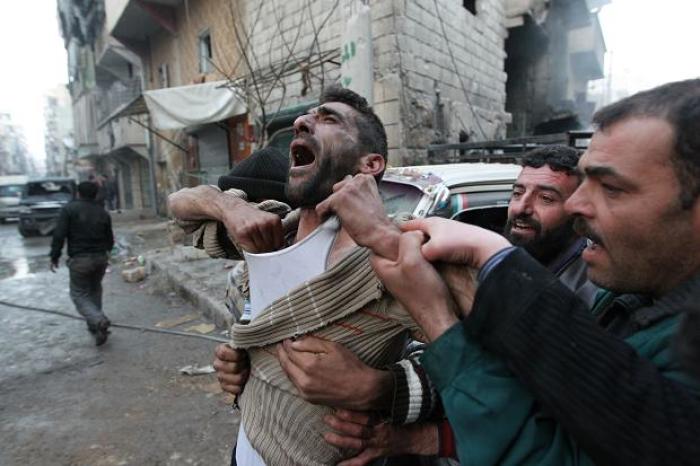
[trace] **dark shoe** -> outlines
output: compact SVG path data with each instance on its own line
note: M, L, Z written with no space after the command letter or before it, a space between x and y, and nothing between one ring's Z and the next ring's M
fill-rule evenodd
M107 340L109 333L110 333L109 328L110 322L106 319L99 322L96 326L94 333L95 340L96 342L96 346L100 346L104 344Z

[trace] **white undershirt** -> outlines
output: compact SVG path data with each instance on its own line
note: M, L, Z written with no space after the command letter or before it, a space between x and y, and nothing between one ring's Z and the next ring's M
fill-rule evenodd
M285 295L291 290L322 273L326 270L328 258L340 226L338 218L334 216L327 220L302 240L287 248L275 252L259 254L243 253L248 267L251 308L251 320L255 319L261 312L277 299ZM237 439L236 450L236 458L237 466L265 466L264 461L251 445L241 423Z

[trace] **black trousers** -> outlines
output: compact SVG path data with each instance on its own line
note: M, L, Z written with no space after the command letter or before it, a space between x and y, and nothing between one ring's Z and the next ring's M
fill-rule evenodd
M88 327L91 331L95 330L98 323L107 318L102 311L102 282L108 262L107 253L100 254L92 254L80 255L72 257L67 262L70 274L70 296L78 312L86 318Z

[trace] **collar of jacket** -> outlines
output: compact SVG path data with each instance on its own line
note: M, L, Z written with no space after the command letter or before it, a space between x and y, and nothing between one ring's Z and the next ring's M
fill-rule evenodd
M616 335L624 338L636 332L649 327L666 318L682 312L686 310L700 299L700 272L654 301L649 295L639 294L624 294L618 295L608 292L597 299L592 311L599 324L607 330Z

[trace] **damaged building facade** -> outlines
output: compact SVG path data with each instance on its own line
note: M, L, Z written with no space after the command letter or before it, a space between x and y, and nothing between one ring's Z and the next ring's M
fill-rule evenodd
M120 185L136 187L132 205L164 207L167 194L183 187L213 182L257 147L269 144L285 149L292 137L291 124L297 116L316 104L324 87L337 81L367 96L386 125L390 165L426 164L428 144L500 139L510 135L527 135L560 127L548 124L576 111L583 125L590 110L585 97L587 81L596 77L605 47L590 30L598 24L595 12L602 2L579 0L378 0L267 0L260 2L241 0L117 0L93 1L63 0L79 10L82 3L102 12L83 19L100 23L83 29L93 34L77 38L65 33L67 49L86 63L94 62L94 74L85 76L105 98L92 101L95 114L94 132L84 131L79 146L86 157L110 162L123 180ZM137 139L128 139L124 127L139 133ZM72 89L75 103L84 99ZM101 144L99 134L110 136ZM84 115L91 105L82 105Z
M74 126L74 148L76 156L76 172L80 180L103 176L116 193L116 209L137 212L151 212L154 206L155 187L153 181L148 142L148 134L138 116L119 118L111 118L113 113L141 93L143 76L139 57L110 36L106 27L110 2L90 0L58 0L58 12L60 27L68 57L69 90L71 95Z
M506 12L506 23L510 31L506 43L507 56L504 69L508 75L506 109L512 120L508 130L508 136L513 137L555 133L585 128L589 125L594 107L588 96L588 81L604 78L604 66L605 44L597 13L610 0L509 0Z
M73 135L72 104L70 94L65 86L59 86L48 91L44 96L44 119L45 123L44 140L46 159L46 176L68 177L77 177Z
M13 121L11 114L7 113L0 113L0 176L9 175L21 175L34 174L36 170L34 163L27 149L26 140L22 128Z

